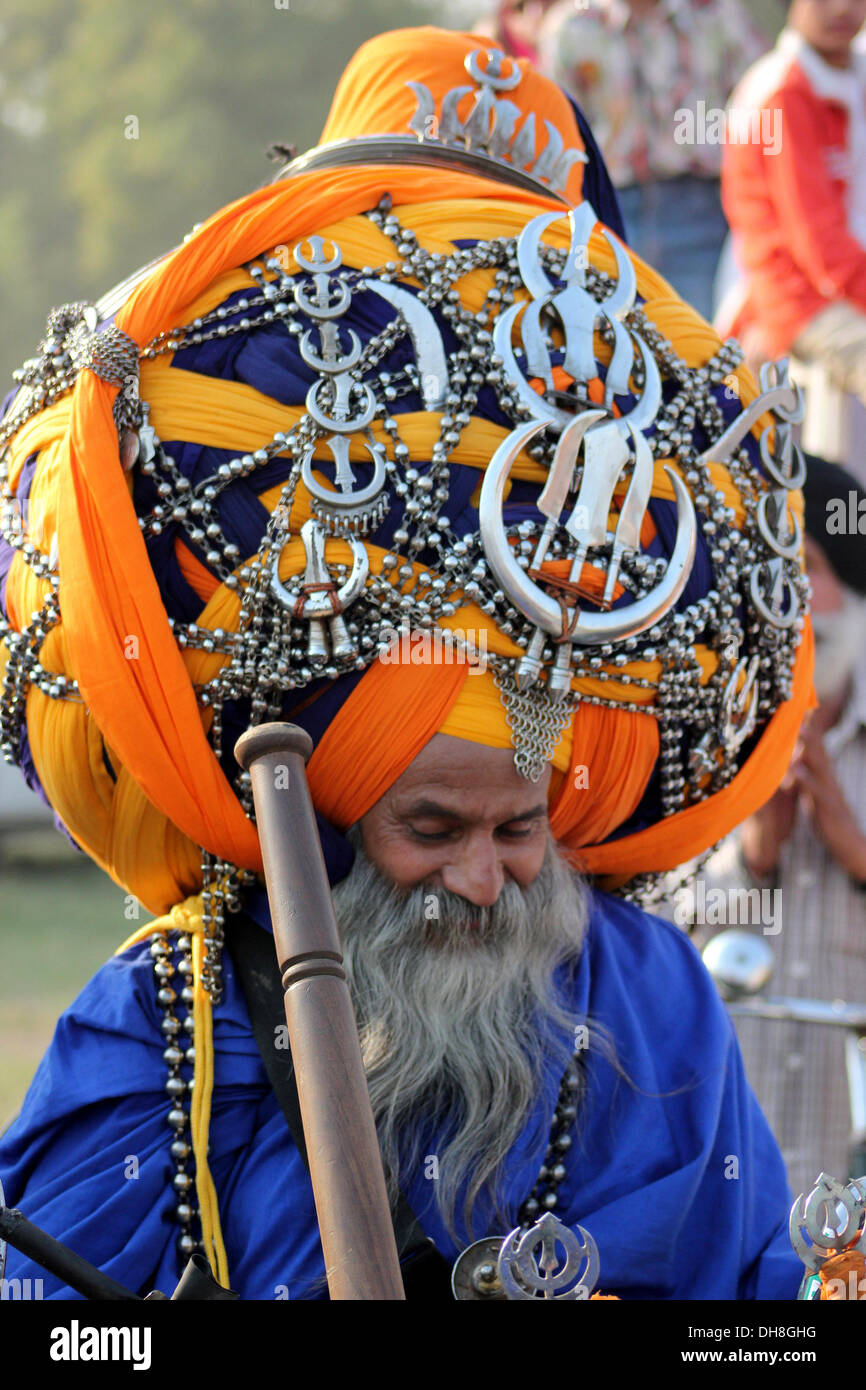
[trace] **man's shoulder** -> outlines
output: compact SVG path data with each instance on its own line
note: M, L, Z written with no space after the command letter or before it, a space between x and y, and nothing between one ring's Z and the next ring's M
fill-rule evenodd
M587 935L587 951L590 980L589 1007L594 1015L607 1023L615 1020L621 1029L629 1019L636 1036L649 1030L682 1039L700 1026L703 1042L710 1050L728 1048L733 1031L726 1010L696 947L681 929L631 903L595 890Z
M597 889L592 889L588 936L588 948L600 959L612 957L626 964L665 963L687 972L706 973L696 949L685 932L667 920L623 899Z

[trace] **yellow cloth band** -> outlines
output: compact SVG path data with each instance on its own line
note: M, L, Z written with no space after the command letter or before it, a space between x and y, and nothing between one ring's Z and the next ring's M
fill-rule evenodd
M190 1109L190 1126L195 1163L195 1180L202 1232L202 1243L214 1277L224 1287L229 1288L228 1263L221 1229L216 1192L208 1164L209 1127L214 1077L214 1058L211 999L202 983L202 968L205 947L202 897L198 894L173 907L169 913L148 923L130 936L116 951L117 956L152 936L176 932L191 937L194 1001L193 1006L195 1059Z

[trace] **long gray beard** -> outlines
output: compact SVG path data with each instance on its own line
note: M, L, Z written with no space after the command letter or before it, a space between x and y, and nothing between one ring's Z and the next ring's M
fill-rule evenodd
M397 888L365 856L357 827L348 833L357 853L353 870L332 892L358 1023L371 1100L392 1201L402 1173L410 1181L434 1157L438 1165L437 1200L445 1225L456 1240L455 1217L460 1188L468 1179L462 1219L471 1233L471 1207L484 1192L500 1220L516 1225L516 1211L506 1210L499 1189L503 1162L537 1102L543 1074L553 1061L563 1069L576 1047L592 1046L592 1035L558 994L552 977L559 966L580 956L588 914L588 893L578 875L564 862L551 836L541 873L527 890L507 881L494 907L480 909L448 890L421 885L407 890ZM445 1140L436 1156L422 1154L422 1130L429 1133L435 1120L444 1125Z

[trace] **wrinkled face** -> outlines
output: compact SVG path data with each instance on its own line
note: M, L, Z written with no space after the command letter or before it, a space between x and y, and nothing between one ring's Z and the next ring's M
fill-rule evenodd
M409 767L359 823L366 854L378 868L400 887L412 887L422 883L443 887L481 908L494 905L506 880L527 888L541 871L548 837L547 797L550 767L536 784L521 777L515 769L512 750L490 748L439 733L423 749Z

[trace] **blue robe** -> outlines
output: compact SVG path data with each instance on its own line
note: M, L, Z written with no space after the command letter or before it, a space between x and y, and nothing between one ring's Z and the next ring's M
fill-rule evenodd
M572 988L576 1020L589 1016L612 1035L627 1083L600 1053L586 1053L587 1083L556 1214L589 1229L600 1251L600 1291L627 1299L795 1299L802 1272L785 1233L791 1199L779 1151L746 1081L732 1025L693 946L678 929L606 894L594 893L591 918ZM19 1115L0 1140L0 1172L9 1204L135 1291L173 1290L178 1275L168 1112L160 1019L148 946L143 944L104 965L60 1020ZM324 1298L323 1267L310 1181L265 1074L229 959L225 962L225 997L214 1018L215 1064L210 1163L218 1197L232 1286L244 1299ZM561 1074L552 1067L530 1120L507 1161L507 1191L516 1208L533 1186L543 1155ZM422 1225L449 1261L459 1252L434 1209L434 1186L422 1166L403 1186ZM76 1296L10 1248L6 1277L43 1278L46 1299Z

